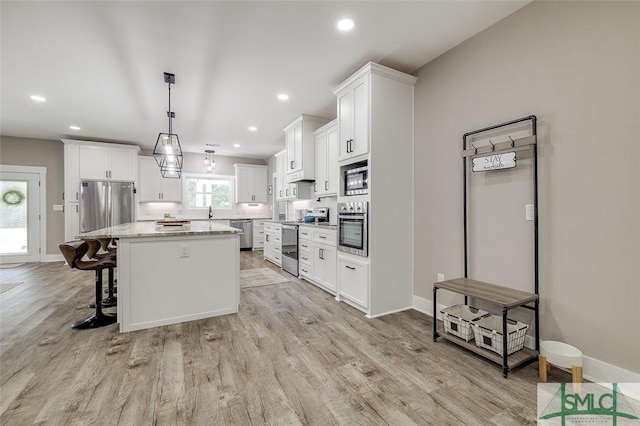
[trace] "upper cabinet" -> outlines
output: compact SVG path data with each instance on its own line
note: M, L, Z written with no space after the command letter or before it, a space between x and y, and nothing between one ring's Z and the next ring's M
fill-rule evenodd
M80 186L79 163L80 162L79 155L79 146L75 144L64 144L64 177L65 181L64 192L64 202L79 202Z
M311 181L315 180L315 159L314 136L313 132L323 125L327 123L327 119L302 114L284 129L285 135L286 154L285 161L285 178L288 183L303 181Z
M62 139L65 144L65 164L67 184L73 185L76 178L75 174L77 169L77 179L128 181L136 181L138 162L137 158L140 148L132 145L114 144L86 141ZM70 192L71 187L67 188L65 189Z
M337 120L335 120L316 130L315 135L316 185L315 183L315 192L317 197L334 196L338 194L339 171L338 162L338 131Z
M275 154L276 160L276 186L274 194L277 201L304 199L311 199L313 196L313 186L312 182L287 183L285 169L286 171L287 151L284 150Z
M369 126L370 76L366 74L353 80L337 89L335 93L337 97L337 112L339 125L338 134L339 139L338 160L343 161L369 153Z
M153 157L141 157L138 158L139 162L139 182L138 180L139 193L138 198L140 202L182 202L182 179L163 178L160 172L158 165Z
M137 182L138 172L138 154L141 150L138 146L87 141L62 139L65 146L64 150L65 192L65 202L77 202L79 189L81 180L108 180Z
M236 191L236 203L267 203L268 177L267 178L268 166L259 165L235 164L235 174L236 182L235 187Z

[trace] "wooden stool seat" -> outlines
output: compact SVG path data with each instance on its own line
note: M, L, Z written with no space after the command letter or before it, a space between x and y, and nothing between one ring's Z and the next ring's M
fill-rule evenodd
M109 295L100 301L103 307L112 307L117 306L117 299L114 295L114 283L115 281L113 268L117 267L117 253L115 249L111 251L105 251L100 254L100 250L107 250L109 249L108 245L112 239L109 238L104 238L100 239L91 239L85 240L89 247L87 253L87 257L100 260L107 260L115 265L115 266L108 268L108 288L105 290ZM95 304L91 304L90 307L93 308Z
M117 316L106 314L102 312L101 296L102 292L102 271L107 268L111 271L116 267L116 263L108 258L88 261L82 260L84 256L88 253L90 246L89 242L76 240L59 244L59 248L70 268L86 271L91 270L95 271L95 314L83 320L78 321L71 325L75 329L96 328L112 324L117 322Z

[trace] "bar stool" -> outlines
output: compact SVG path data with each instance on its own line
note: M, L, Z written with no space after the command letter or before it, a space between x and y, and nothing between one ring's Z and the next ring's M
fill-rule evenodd
M89 246L87 253L88 258L101 260L108 259L113 263L117 265L117 254L115 250L116 249L110 250L108 246L111 240L110 238L102 238L98 239L89 239L85 240ZM108 288L104 290L108 293L108 296L101 300L102 307L112 307L117 306L117 297L114 296L114 288L115 284L114 273L114 268L108 268ZM93 303L89 307L94 308ZM101 248L104 252L100 253Z
M89 243L84 241L72 241L59 244L59 248L68 264L72 269L87 270L91 270L95 271L95 314L83 320L78 321L72 324L72 328L77 329L96 328L112 324L118 321L115 315L104 314L102 311L101 299L102 291L102 270L116 267L115 263L108 258L92 261L83 261L82 259L89 249Z

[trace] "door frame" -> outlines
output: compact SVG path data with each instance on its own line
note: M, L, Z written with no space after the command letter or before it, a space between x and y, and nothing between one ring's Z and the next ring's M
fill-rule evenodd
M25 173L38 174L40 183L39 188L39 213L40 217L39 236L39 262L42 262L46 255L46 227L47 223L46 216L46 183L47 167L35 166L4 165L0 164L0 172L21 173Z

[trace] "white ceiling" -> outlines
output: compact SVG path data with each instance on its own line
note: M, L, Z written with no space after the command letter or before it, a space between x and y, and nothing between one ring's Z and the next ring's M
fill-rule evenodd
M185 152L203 152L206 143L217 144L216 154L264 158L285 147L282 129L300 113L336 118L334 88L370 60L411 74L427 62L525 5L529 1L467 1L381 2L295 1L217 2L209 1L17 2L0 2L1 26L1 130L2 135L49 139L67 138L132 143L152 149L159 132L167 132L168 87L163 81L163 71L176 74L176 84L172 87L173 131L178 134ZM336 31L336 20L345 16L355 19L355 29L347 34ZM284 104L275 98L280 91L288 93L291 99ZM29 98L33 93L48 98L46 103L36 103ZM80 131L69 130L70 124L82 127ZM254 134L247 129L253 125L259 128Z

